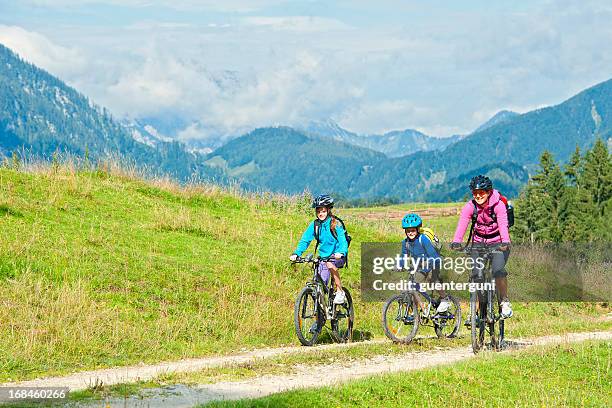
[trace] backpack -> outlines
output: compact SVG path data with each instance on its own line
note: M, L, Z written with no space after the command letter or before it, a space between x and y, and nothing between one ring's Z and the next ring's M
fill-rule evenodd
M506 207L507 213L508 225L508 229L514 225L514 208L507 198L500 193L500 201L503 202ZM471 240L472 233L474 232L474 227L477 222L477 204L473 198L472 200L473 210L471 220L472 224L471 225L470 236L467 241ZM489 215L493 222L484 225L490 225L497 222L497 217L494 210L494 206L489 206ZM485 238L491 238L486 236L485 236ZM498 233L493 234L497 235ZM496 205L500 203L498 202Z
M316 242L315 248L314 252L316 253L320 240L319 235L322 222L317 217L314 221L314 235ZM347 247L349 247L352 240L352 238L349 234L342 219L334 215L331 216L338 221L344 230L345 238L347 242ZM338 241L337 234L335 230L331 230L332 236ZM348 268L348 252L345 258L346 266Z
M428 227L421 227L420 229L420 233L421 235L425 235L430 241L435 249L438 253L439 255L442 248L442 244L439 238L435 233L433 229Z
M500 194L500 201L503 202L506 207L507 212L508 224L509 229L514 225L514 207L509 202L506 197ZM476 223L477 215L477 203L472 199L473 210L472 217L472 223ZM497 223L496 215L494 211L494 206L489 207L490 212L489 215L493 221L492 223Z

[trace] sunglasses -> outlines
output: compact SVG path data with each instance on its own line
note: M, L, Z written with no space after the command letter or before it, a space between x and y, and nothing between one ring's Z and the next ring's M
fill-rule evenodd
M475 190L472 192L473 196L483 196L489 193L488 192L487 190Z

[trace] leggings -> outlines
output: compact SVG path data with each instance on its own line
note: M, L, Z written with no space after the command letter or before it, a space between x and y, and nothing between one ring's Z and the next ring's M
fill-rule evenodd
M507 271L505 270L505 266L509 257L510 249L503 251L497 251L492 253L491 264L492 273L494 278L505 277L508 275ZM473 248L470 255L474 263L474 267L472 270L472 278L475 279L479 276L483 276L482 268L479 267L479 263L475 260L478 258L482 258L484 251L482 251L477 248Z
M331 274L331 272L328 267L327 268L326 262L322 262L319 264L319 268L318 272L323 281L327 284ZM339 269L343 267L345 263L345 259L343 258L339 259L335 259L333 258L328 261L331 262Z

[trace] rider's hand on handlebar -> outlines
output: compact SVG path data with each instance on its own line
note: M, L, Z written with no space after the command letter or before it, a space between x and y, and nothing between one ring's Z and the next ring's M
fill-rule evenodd
M503 243L497 248L501 251L506 251L510 249L510 243Z
M298 259L298 255L297 254L293 254L289 257L290 261L294 262Z

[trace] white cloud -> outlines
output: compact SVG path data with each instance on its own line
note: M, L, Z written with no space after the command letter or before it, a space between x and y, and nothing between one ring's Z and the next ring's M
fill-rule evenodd
M256 127L280 124L294 124L303 123L313 118L323 118L338 105L354 99L358 92L352 86L340 87L326 61L308 51L300 51L289 61L280 61L269 70L258 74L253 80L236 89L230 94L217 89L210 95L210 100L203 112L199 122L228 134Z
M451 126L443 124L437 123L433 123L427 126L416 126L415 129L429 136L441 138L449 137L453 135L466 134L468 133L465 128L457 126Z
M180 13L155 20L151 13L139 20L137 11L124 27L54 26L28 31L18 27L0 26L0 41L12 41L10 46L32 62L56 74L119 116L162 116L169 112L183 117L191 126L180 134L185 138L233 135L260 126L297 123L332 118L353 131L375 133L413 127L435 136L469 132L502 108L521 112L544 105L557 103L588 86L611 77L612 8L595 1L516 5L517 11L495 11L497 5L468 12L438 8L436 12L416 18L408 13L405 20L385 14L388 3L358 5L367 17L344 14L331 6L321 15L308 16L308 6L292 7L282 0L203 2L190 1L94 0L102 3L154 8L163 4L176 10L233 10L226 15L216 13L208 20L182 18ZM29 0L52 7L76 5L76 0ZM266 16L262 7L286 3ZM258 16L235 15L251 7ZM428 11L434 5L420 5Z
M283 30L301 32L328 31L351 29L351 27L339 20L335 19L309 16L299 16L269 17L259 16L257 17L246 17L242 19L243 23L250 25L267 27L276 30Z
M125 27L128 30L140 30L144 31L161 30L177 30L188 29L193 27L193 25L189 23L173 22L144 21L140 21L129 25Z
M233 12L244 13L253 12L269 6L286 3L290 0L225 0L221 1L213 0L183 0L179 1L169 0L25 0L22 2L36 7L59 8L71 8L97 4L98 5L103 4L112 6L133 7L137 8L142 7L166 7L172 9L185 11L196 10L212 10L226 12Z
M357 130L364 133L383 133L393 130L409 128L422 128L423 123L428 123L431 119L437 117L436 112L432 109L415 103L409 100L383 100L379 101L366 101L349 107L337 118L340 125L348 129Z
M76 75L83 74L87 66L87 61L79 51L73 48L63 47L52 42L39 33L28 31L20 27L3 25L0 24L0 43L11 49L18 54L24 59L33 64L43 68L54 74L64 78L71 78Z

